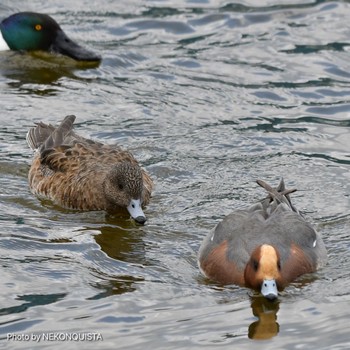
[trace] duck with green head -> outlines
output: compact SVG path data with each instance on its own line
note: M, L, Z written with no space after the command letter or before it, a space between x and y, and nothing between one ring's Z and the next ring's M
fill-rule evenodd
M64 32L56 21L48 15L31 12L21 12L12 15L3 20L0 24L0 51L6 50L27 51L35 51L39 50L49 52L62 54L78 61L100 61L101 57L95 53L82 47L70 39Z

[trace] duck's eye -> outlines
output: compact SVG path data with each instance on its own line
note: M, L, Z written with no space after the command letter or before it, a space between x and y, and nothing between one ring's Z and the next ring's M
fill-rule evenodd
M36 24L35 27L36 32L37 31L41 31L42 29L42 28L41 24Z
M253 262L253 268L256 272L258 270L259 266L259 265L258 261L254 259Z
M121 192L124 188L125 187L121 184L118 185L119 190L121 190Z

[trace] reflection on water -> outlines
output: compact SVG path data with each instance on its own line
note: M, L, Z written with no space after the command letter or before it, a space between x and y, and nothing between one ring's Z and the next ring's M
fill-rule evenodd
M0 53L0 71L1 75L9 79L8 85L12 88L17 89L21 88L24 84L33 84L48 85L57 82L60 78L65 77L72 79L77 79L75 72L77 70L84 70L99 67L99 62L79 62L63 56L57 56L42 52L36 52L26 53L6 51ZM42 95L48 94L53 93L54 89L47 87L47 89L38 88Z
M21 305L10 307L5 307L0 309L0 315L13 314L17 314L25 311L29 308L31 307L35 307L39 305L45 305L49 304L54 303L64 298L67 294L55 294L47 295L49 294L42 295L38 294L30 295L21 295L16 298L18 300L23 303L19 304Z
M106 298L113 295L120 295L120 294L133 292L137 290L137 284L145 279L131 276L119 276L113 279L110 276L105 278L107 280L101 283L97 283L93 284L93 287L100 291L96 294L88 298L90 300L94 300Z
M258 340L269 339L277 335L279 331L279 325L277 321L277 313L279 309L279 301L270 301L263 297L251 297L251 305L253 314L259 319L254 322L249 326L248 335L249 338Z
M95 235L94 238L97 244L99 244L101 248L109 257L131 263L142 264L142 265L146 264L145 255L145 245L142 239L144 235L141 229L138 229L137 227L126 229L114 226L105 226L100 228L102 234Z

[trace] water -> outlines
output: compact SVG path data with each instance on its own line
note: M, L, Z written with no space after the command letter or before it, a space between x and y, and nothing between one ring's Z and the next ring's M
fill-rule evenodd
M32 1L29 8L23 8L22 2L14 0L0 4L0 18L20 10L40 11L53 16L74 40L102 54L103 60L99 67L76 65L64 59L5 52L0 53L1 124L0 129L0 250L1 268L0 311L0 347L8 349L48 348L161 349L237 348L242 349L348 349L350 345L348 329L350 293L349 229L350 225L349 180L350 155L349 151L350 101L349 27L350 3L346 1L199 1L64 1L56 2ZM255 183L257 177L276 185L283 175L288 186L300 189L293 197L295 205L305 213L323 235L329 254L329 263L325 268L290 285L276 304L266 303L244 288L217 286L201 277L197 267L196 256L201 240L221 219L235 208L245 207L264 195ZM32 154L24 138L29 127L41 120L55 124L68 114L77 115L76 131L106 143L118 143L131 150L155 180L156 186L152 202L145 211L149 220L143 228L126 219L106 217L103 213L80 213L68 212L35 198L29 191L26 178ZM64 337L96 333L104 339L74 340ZM25 337L41 336L40 342Z

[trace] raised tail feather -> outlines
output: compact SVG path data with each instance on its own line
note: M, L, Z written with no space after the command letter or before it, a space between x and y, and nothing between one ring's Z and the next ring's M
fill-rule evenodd
M41 153L46 150L62 145L64 141L66 135L72 130L74 121L76 117L73 115L69 115L64 118L60 125L56 128L50 124L46 124L41 122L37 123L37 125L29 130L26 137L29 147L35 150L40 149Z
M268 192L268 198L273 201L277 201L279 203L284 203L288 205L292 210L298 213L299 212L294 206L291 201L289 194L293 193L297 191L297 189L286 189L285 186L283 178L282 178L277 188L274 188L265 182L261 180L257 180L256 182Z
M42 153L46 151L47 150L53 149L64 144L65 137L70 133L73 127L73 124L76 118L74 115L68 115L70 116L66 116L59 126L56 128L54 130L40 147L40 153Z
M36 126L31 128L28 132L26 136L26 138L28 145L31 149L36 150L40 148L40 147L51 134L55 129L51 124L47 124L40 122L35 124L37 125Z

